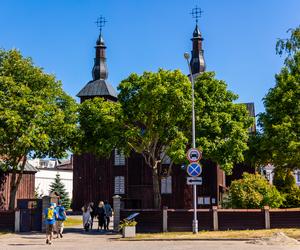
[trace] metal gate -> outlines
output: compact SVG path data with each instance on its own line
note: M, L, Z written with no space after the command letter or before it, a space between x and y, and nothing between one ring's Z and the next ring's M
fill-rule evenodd
M42 229L42 199L18 199L17 204L17 206L20 211L20 232L39 231L43 230Z

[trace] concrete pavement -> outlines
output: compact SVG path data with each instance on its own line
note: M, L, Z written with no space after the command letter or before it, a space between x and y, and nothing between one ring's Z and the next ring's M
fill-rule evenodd
M290 245L282 246L271 246L251 244L245 241L164 241L123 241L117 240L122 236L111 233L106 234L95 231L88 233L82 232L84 231L78 228L66 229L63 239L55 239L52 245L45 245L45 238L44 234L37 233L15 234L11 234L0 236L0 250L9 250L14 249L19 250L28 249L32 250L36 249L79 250L94 250L98 249L113 250L158 250L205 250L272 250L300 250L300 246L288 246Z

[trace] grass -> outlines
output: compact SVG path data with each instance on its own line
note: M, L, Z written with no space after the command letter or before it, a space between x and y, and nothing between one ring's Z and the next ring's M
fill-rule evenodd
M288 236L300 240L300 229L296 228L292 228L290 229L281 229L259 230L239 230L217 231L201 231L197 234L193 234L192 232L177 232L157 233L137 234L135 239L139 240L150 239L242 239L268 237L272 236L275 232L283 232Z
M76 216L77 217L73 216L75 217L68 217L66 221L64 222L64 226L67 227L75 226L83 224L82 223L82 219L80 215L80 217Z

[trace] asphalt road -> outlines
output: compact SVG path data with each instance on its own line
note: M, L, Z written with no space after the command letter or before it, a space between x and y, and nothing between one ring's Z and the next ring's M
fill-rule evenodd
M39 233L29 234L12 234L0 236L0 250L8 250L15 249L19 250L28 249L32 250L36 249L79 250L94 250L98 249L113 250L170 250L224 250L269 250L267 249L278 250L286 249L293 250L300 250L300 246L288 246L290 245L280 246L257 245L244 241L168 241L119 241L120 235L110 234L103 234L95 232L91 233L84 233L81 229L77 229L65 233L63 239L55 239L52 245L45 245L45 236Z

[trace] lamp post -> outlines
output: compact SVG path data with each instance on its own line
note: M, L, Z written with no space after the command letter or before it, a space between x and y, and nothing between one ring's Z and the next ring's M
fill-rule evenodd
M186 59L188 66L190 74L192 86L192 147L195 148L196 148L195 135L195 119L194 100L194 80L191 68L189 61L189 57L190 57L189 53L185 52L184 54L184 58ZM197 210L197 191L196 186L194 183L193 188L194 211L193 228L193 232L194 234L198 233L198 229Z

